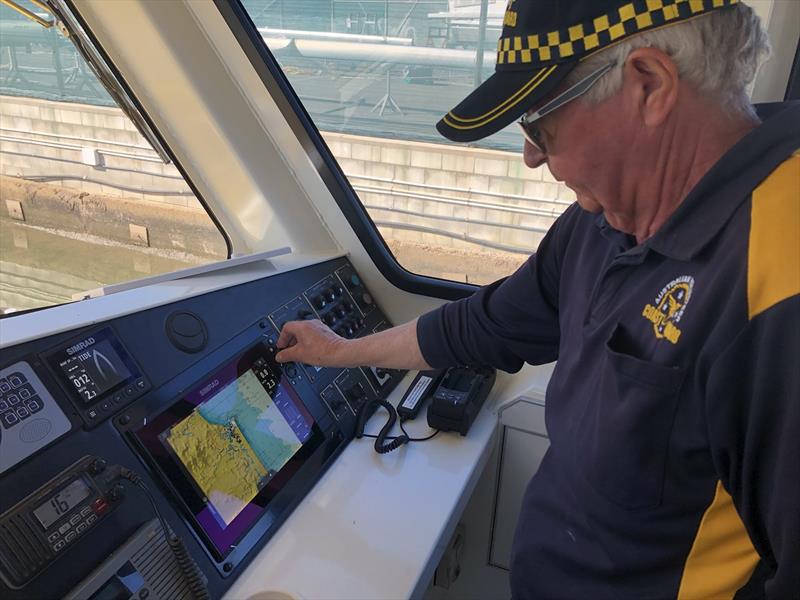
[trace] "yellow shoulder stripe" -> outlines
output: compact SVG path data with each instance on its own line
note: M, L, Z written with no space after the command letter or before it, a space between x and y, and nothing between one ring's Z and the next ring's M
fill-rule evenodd
M685 565L678 594L678 600L727 600L733 598L737 591L747 583L760 559L754 548L730 496L718 481L714 499L704 514Z
M800 293L800 153L796 152L776 169L752 194L751 223L748 250L748 281L747 286L749 319L751 319L783 300Z

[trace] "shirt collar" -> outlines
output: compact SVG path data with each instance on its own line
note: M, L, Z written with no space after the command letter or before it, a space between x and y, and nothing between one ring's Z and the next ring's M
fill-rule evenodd
M665 256L684 261L691 260L712 240L732 216L734 212L749 196L751 191L791 154L800 147L800 102L791 102L744 137L725 154L706 174L691 191L675 212L667 221L644 245Z

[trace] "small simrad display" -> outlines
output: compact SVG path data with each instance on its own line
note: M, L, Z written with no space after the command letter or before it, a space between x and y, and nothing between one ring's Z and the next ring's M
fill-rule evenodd
M133 382L141 376L135 364L110 328L105 328L74 342L47 357L50 365L62 380L66 388L84 404L92 404Z
M324 439L322 432L291 386L281 378L281 372L263 344L259 344L221 367L197 384L163 413L136 431L135 435L152 456L192 514L197 529L213 546L218 556L224 557L240 537L245 534L267 509L268 504Z

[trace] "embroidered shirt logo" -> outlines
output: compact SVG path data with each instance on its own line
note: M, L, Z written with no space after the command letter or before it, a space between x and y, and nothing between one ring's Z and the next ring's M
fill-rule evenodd
M642 316L652 323L656 338L661 339L666 339L675 345L681 335L681 331L677 326L692 295L694 284L694 278L687 275L677 278L668 283L660 292L656 298L654 304L648 304L643 308Z

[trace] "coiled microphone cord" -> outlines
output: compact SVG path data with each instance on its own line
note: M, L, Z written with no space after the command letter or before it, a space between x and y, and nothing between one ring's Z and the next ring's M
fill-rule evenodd
M385 454L394 450L409 442L420 441L425 441L430 439L439 433L439 429L429 436L422 438L413 438L409 436L403 425L404 419L401 418L399 424L402 434L398 436L392 436L388 435L397 420L397 412L394 406L386 400L380 399L375 399L362 405L359 411L356 425L355 438L366 437L375 438L374 450L380 454ZM377 435L367 434L364 433L364 428L369 417L372 413L372 409L376 404L385 408L389 414L389 418ZM385 440L391 440L388 444Z

